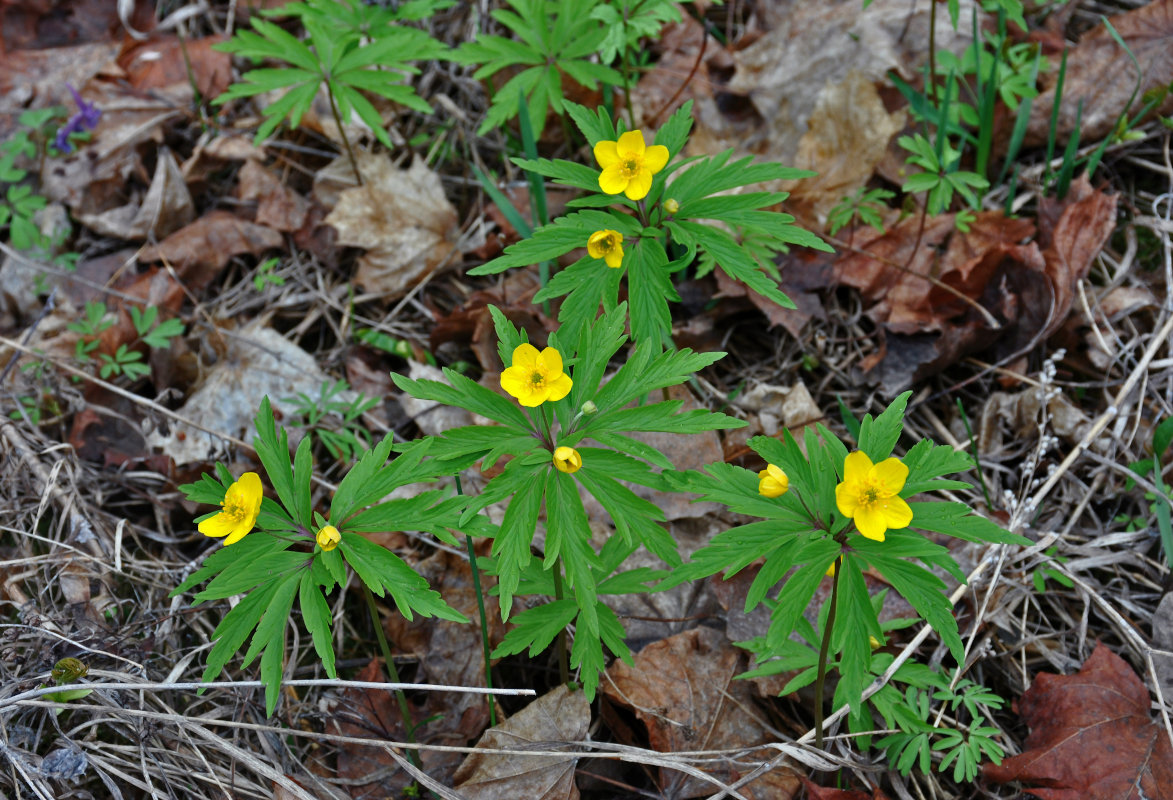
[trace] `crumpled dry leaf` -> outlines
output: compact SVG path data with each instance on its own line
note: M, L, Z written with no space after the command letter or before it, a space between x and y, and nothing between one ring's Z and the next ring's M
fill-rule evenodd
M883 80L889 69L896 69L907 79L912 79L926 55L931 0L876 0L865 9L855 2L812 3L801 0L781 0L761 7L769 31L754 43L732 54L737 69L728 86L728 92L747 97L758 115L758 130L751 134L739 126L722 129L722 119L699 114L696 134L689 142L689 153L714 153L732 147L786 164L793 164L809 120L825 87L842 83L853 69L872 81ZM971 15L973 0L962 1L959 28L954 32L948 14L937 14L936 47L960 53L973 41Z
M1082 111L1079 126L1081 142L1097 141L1111 133L1119 116L1125 109L1138 79L1138 69L1101 22L1081 39L1069 53L1055 137L1062 143L1075 131L1077 110L1082 102ZM1131 110L1134 114L1141 104L1140 96L1151 89L1157 89L1173 83L1173 49L1168 45L1173 32L1173 0L1154 0L1136 9L1111 17L1110 22L1132 52L1139 65L1140 88ZM1027 146L1042 145L1048 140L1056 87L1051 86L1033 101L1025 142ZM1156 111L1166 114L1173 110L1173 94ZM1053 84L1057 82L1058 69L1042 77Z
M1151 720L1149 691L1126 662L1100 643L1076 675L1040 674L1016 704L1019 715L1031 729L1022 754L1005 759L1001 765L984 764L983 776L998 783L1023 781L1029 793L1045 800L1167 800L1173 799L1173 748L1163 726Z
M281 249L285 240L279 232L243 219L228 211L217 208L172 234L157 245L144 247L139 256L140 262L164 261L172 264L188 285L197 290L205 288L234 256L247 254L259 255L268 250Z
M795 181L787 189L792 193L787 202L787 210L805 219L815 219L825 225L828 212L845 197L868 182L878 164L884 159L890 140L905 127L906 113L902 110L887 112L873 81L853 68L841 82L825 86L808 121L808 129L799 142L793 166L818 172L816 177Z
M287 186L274 174L251 158L246 160L238 176L238 195L243 201L257 201L256 223L279 231L292 232L300 230L305 224L310 203L301 195Z
M878 786L870 792L854 790L848 790L831 787L822 787L815 784L803 776L802 783L807 792L807 800L887 800L887 796Z
M142 201L136 201L98 213L78 213L78 220L99 234L127 240L140 241L150 236L160 240L193 221L196 215L194 202L178 165L169 148L160 147L154 177Z
M396 394L398 402L408 416L426 436L440 435L449 430L474 424L473 415L465 409L439 403L435 401L418 399L405 392ZM408 362L408 377L413 380L433 380L446 384L448 383L442 371L438 368L412 360Z
M294 414L294 407L283 400L302 392L315 397L327 377L319 368L314 357L272 329L255 322L235 332L222 331L228 350L207 375L203 385L193 392L177 414L210 430L242 439L250 439L254 428L254 418L262 400L267 396L275 409L287 416ZM168 424L147 434L148 444L160 448L178 464L212 461L223 454L228 445L224 440L181 423ZM298 428L290 430L291 439L300 439Z
M339 244L361 248L368 252L359 257L355 281L366 291L394 299L402 296L422 277L446 266L453 266L460 234L457 213L444 194L439 175L429 169L423 159L415 158L409 170L397 169L388 155L360 154L357 161L365 184L341 191L336 205L325 221L337 230Z
M523 752L509 755L473 753L462 763L455 776L457 791L470 800L577 800L579 793L574 780L577 759L571 750L563 760L545 756L527 756ZM567 748L566 744L584 740L590 721L590 707L581 691L570 691L564 686L559 686L531 703L512 717L486 732L477 744L477 748L526 750L538 747L545 751Z
M1043 388L1038 386L1031 386L1015 394L995 392L989 396L982 409L978 430L979 451L984 455L996 455L1003 450L1007 438L1018 443L1036 438L1043 402ZM1064 394L1058 393L1047 397L1046 406L1047 427L1064 440L1073 443L1082 441L1094 422ZM1103 435L1091 442L1091 450L1104 453L1110 446L1110 437Z
M347 688L331 709L327 730L339 736L384 739L391 741L406 741L401 715L394 693L385 689ZM383 748L349 743L339 745L336 770L338 778L347 781L346 787L352 800L377 800L397 796L414 781ZM386 680L382 660L372 659L354 678L360 681L376 682Z
M603 687L607 700L632 712L646 726L650 748L662 752L752 747L775 739L753 705L751 684L733 678L745 669L742 654L727 643L721 633L708 628L696 628L644 647L634 658L634 667L619 660L612 664ZM739 789L748 798L787 800L797 795L800 784L798 776L783 766L771 771ZM714 789L713 784L665 767L660 773L659 787L666 798L685 798L709 795ZM725 782L738 778L730 764L705 770Z

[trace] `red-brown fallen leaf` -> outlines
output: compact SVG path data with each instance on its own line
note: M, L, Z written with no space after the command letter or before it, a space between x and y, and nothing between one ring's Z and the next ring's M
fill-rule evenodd
M394 694L386 689L346 689L331 716L326 731L340 736L385 739L391 741L406 741L402 721ZM345 743L339 746L337 758L337 777L348 782L346 788L353 800L375 800L379 798L401 796L400 792L414 781L383 748ZM354 677L360 681L382 681L385 674L380 660L373 660ZM385 772L381 777L362 782L370 776Z
M211 49L227 37L217 35L182 41L176 36L158 34L143 42L128 38L117 58L117 63L126 73L128 83L137 90L166 91L178 85L184 93L189 92L192 80L204 101L212 99L226 90L232 79L230 54Z
M887 795L877 786L871 793L857 790L847 790L829 787L822 787L815 784L803 776L802 781L804 787L807 791L807 800L887 800Z
M651 748L662 752L751 747L765 743L773 738L754 709L750 684L732 679L744 670L743 655L724 640L723 634L708 628L696 628L647 646L634 657L634 667L617 660L608 671L609 680L604 683L604 692L609 702L629 709L646 727ZM739 789L744 796L758 800L789 800L799 792L798 776L781 766ZM660 790L666 798L687 798L711 794L714 785L670 769L660 771ZM737 779L729 765L708 770L723 781Z
M207 286L232 257L245 254L258 255L268 250L281 248L285 241L279 232L244 220L225 210L214 210L169 236L158 245L143 248L139 256L140 262L166 261L175 266L181 277L194 289L200 290Z
M658 41L652 46L661 52L655 66L645 73L632 92L632 103L637 119L650 128L658 128L669 115L687 100L711 102L714 95L714 71L731 71L734 62L725 47L713 37L707 36L701 23L688 14L682 14L682 21L665 26Z
M1031 729L1024 753L1007 759L1000 765L986 764L983 769L984 776L999 783L1020 781L1028 785L1026 791L1044 800L1170 800L1173 796L1173 748L1163 727L1151 720L1149 692L1128 664L1101 643L1076 675L1065 676L1041 673L1017 704L1018 713Z
M301 230L305 225L310 204L307 199L285 184L272 172L250 158L244 162L239 174L237 194L243 200L257 202L256 223L279 231L294 232Z
M1061 142L1066 140L1076 128L1076 114L1082 104L1079 127L1082 142L1096 141L1111 132L1120 114L1125 111L1138 78L1138 69L1102 23L1082 38L1068 56L1057 126L1057 139ZM1141 104L1139 94L1170 85L1173 80L1173 49L1168 45L1173 32L1173 0L1155 0L1109 20L1128 47L1139 65L1140 90L1129 111L1135 113ZM1025 143L1029 146L1043 144L1049 136L1055 91L1052 86L1034 100ZM1172 95L1156 110L1166 114L1173 106ZM1056 82L1058 74L1056 70L1044 79Z

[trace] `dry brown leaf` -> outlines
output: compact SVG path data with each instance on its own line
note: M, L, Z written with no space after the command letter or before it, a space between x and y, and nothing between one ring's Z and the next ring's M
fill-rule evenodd
M347 688L331 710L327 731L341 736L406 741L400 711L394 693L384 689ZM376 800L399 796L413 781L384 748L345 743L339 746L337 758L337 777L347 782L346 788L353 800ZM381 660L373 659L354 677L359 681L375 682L384 680L386 674Z
M253 431L253 420L263 399L268 396L275 410L287 416L294 413L294 406L283 401L300 393L316 396L327 377L319 368L314 357L272 329L254 323L235 332L225 331L220 334L227 344L227 351L207 375L203 385L193 392L177 414L210 430L242 439L250 439ZM148 443L160 448L178 464L210 461L223 454L228 445L224 440L189 426L177 423L167 425L148 434ZM299 438L297 428L290 430L291 438Z
M817 220L825 225L828 212L845 197L866 184L885 155L891 138L904 128L906 115L903 110L887 112L873 81L853 68L841 82L825 86L810 117L807 130L799 142L793 166L818 172L816 177L792 182L787 208L805 218Z
M195 220L195 206L178 164L169 148L160 146L154 176L146 194L141 200L95 214L79 213L77 218L89 228L102 235L139 242L147 238L161 239Z
M232 80L231 57L228 53L216 51L212 47L226 40L224 35L214 35L196 39L181 40L173 35L157 34L144 41L129 40L117 57L117 64L125 71L128 84L137 90L190 97L192 80L203 99L208 101L225 91Z
M657 128L677 108L688 100L711 102L714 95L714 82L712 70L730 70L734 63L725 47L713 37L705 35L703 25L686 12L682 21L665 26L654 46L661 54L654 67L644 73L632 92L632 106L637 120L646 127Z
M820 787L803 776L802 783L807 792L807 800L887 800L887 796L878 786L870 792L854 790L848 790L830 787Z
M853 69L872 81L883 80L889 69L896 69L910 80L926 56L931 0L876 0L865 9L855 2L814 3L801 0L783 0L762 5L768 32L753 44L732 54L737 69L727 87L731 93L748 97L761 122L756 134L748 137L744 131L709 131L705 116L698 119L697 134L690 143L690 153L717 152L730 146L787 164L794 163L801 139L825 87L841 84ZM937 14L936 47L960 53L972 42L972 0L962 1L959 30L954 31L947 14Z
M336 205L325 221L337 230L339 244L361 248L368 252L359 257L355 281L366 291L391 299L401 297L422 277L445 266L453 266L459 234L457 213L444 194L439 175L429 169L422 159L416 158L408 170L396 169L389 156L364 155L358 160L365 185L341 191Z
M271 229L245 220L226 210L213 210L169 236L158 245L144 247L139 256L140 262L164 261L174 266L186 283L197 291L206 288L233 256L248 254L258 256L267 251L282 248L285 241L280 233Z
M1170 800L1173 796L1173 748L1163 726L1151 720L1149 692L1130 666L1101 643L1077 674L1066 676L1041 673L1017 703L1018 713L1031 730L1022 754L1005 759L1001 765L985 764L982 775L998 783L1017 781L1027 784L1027 792L1045 800Z
M528 756L521 752L509 755L473 753L462 763L455 776L457 791L470 800L577 800L579 793L574 780L577 758L570 751L564 760L546 756ZM477 748L525 750L538 748L544 751L566 749L567 744L584 740L590 721L590 706L581 691L570 691L564 686L560 686L531 703L512 717L486 732L477 744Z
M294 232L302 229L306 222L309 205L309 201L287 186L275 175L252 159L247 159L239 172L237 193L242 200L258 202L255 221L259 224L279 231Z
M1139 71L1102 22L1083 37L1069 53L1055 137L1062 143L1075 131L1077 110L1083 103L1079 126L1081 142L1097 141L1111 133L1120 114L1125 110L1138 78ZM1128 46L1139 64L1140 88L1131 110L1135 112L1141 104L1141 95L1151 89L1158 89L1173 83L1173 49L1169 45L1173 30L1173 0L1153 0L1141 7L1110 18L1112 26ZM1056 89L1052 86L1033 100L1031 118L1025 141L1027 146L1041 145L1048 140ZM1173 111L1173 94L1157 110L1162 113ZM1057 70L1045 78L1054 83L1057 79Z
M742 654L727 643L721 633L708 628L696 628L644 647L634 658L634 667L618 660L609 668L603 691L609 701L634 713L647 729L650 748L662 752L752 747L774 739L753 704L751 685L733 678L744 670ZM786 800L795 796L800 786L798 776L784 768L776 768L738 790L748 798ZM659 790L664 797L673 799L703 796L713 792L713 784L664 767L660 772ZM736 769L728 765L708 771L722 781L737 779Z

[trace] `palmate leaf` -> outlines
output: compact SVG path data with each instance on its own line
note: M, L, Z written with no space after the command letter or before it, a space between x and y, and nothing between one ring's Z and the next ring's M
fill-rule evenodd
M427 581L395 554L357 534L342 531L342 538L338 547L346 561L365 584L379 597L390 595L400 613L410 622L416 612L425 617L436 617L458 622L468 622L465 617L442 600L439 594L428 586Z
M502 617L508 619L513 596L519 586L521 570L532 560L530 550L544 496L546 465L519 465L516 459L508 465L503 473L492 480L482 494L482 499L497 483L499 500L512 495L497 535L493 540L492 554L497 560L498 585Z
M311 634L315 650L328 677L332 679L337 678L334 653L331 635L332 619L329 607L318 584L311 573L307 571L302 576L299 588L299 602L305 627Z
M527 610L513 617L512 622L513 626L491 655L495 658L518 654L528 649L528 655L532 657L538 655L550 645L554 639L578 615L578 607L573 599L565 598L561 600L553 600Z
M660 342L643 341L637 343L627 361L594 398L600 414L620 408L642 396L660 389L683 383L693 375L726 355L722 352L697 353L688 348L677 350L662 351Z
M793 301L778 289L776 281L764 273L757 261L729 233L711 226L686 220L667 224L674 235L682 234L713 257L718 265L728 276L745 284L759 294L786 308L795 308Z
M991 521L974 513L969 507L962 503L952 502L909 502L913 512L912 527L932 532L945 534L968 541L987 543L1030 545L1030 540L1005 530Z
M506 248L504 254L469 271L470 275L482 275L495 274L507 269L555 259L576 248L585 248L590 235L596 231L606 229L615 229L627 237L634 236L640 232L638 220L618 212L586 210L559 217L549 224L535 230L532 237L520 241ZM606 268L602 261L596 261L601 268Z
M668 302L678 302L680 298L671 281L668 268L669 260L663 245L658 239L642 238L624 254L624 264L627 268L628 290L631 318L632 338L638 342L653 342L660 345L671 341L671 313L668 306Z
M570 475L550 468L547 474L545 489L546 509L548 523L544 567L550 568L560 556L565 569L567 581L573 591L580 610L579 625L597 634L598 627L596 582L592 569L599 566L598 558L591 545L591 528L576 483Z
M629 664L633 664L630 652L624 640L625 632L621 622L610 608L602 603L597 603L594 609L594 615L597 620L597 628L591 628L581 622L581 612L570 656L570 667L579 670L584 693L588 701L593 701L602 674L606 667L606 657L603 649L603 645L618 657Z
M450 369L444 368L443 373L449 384L431 380L414 380L392 372L391 378L401 390L418 399L433 400L447 405L459 407L493 420L518 433L527 433L530 428L529 420L516 404L489 389Z

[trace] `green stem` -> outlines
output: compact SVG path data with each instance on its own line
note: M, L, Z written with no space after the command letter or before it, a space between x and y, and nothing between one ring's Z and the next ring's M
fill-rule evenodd
M929 55L929 72L927 78L928 84L926 93L931 103L936 102L935 77L936 56L935 51L935 28L937 9L937 3L933 1L930 5Z
M475 593L477 601L481 630L481 636L485 667L486 688L493 689L491 670L490 649L487 618L480 575L472 536L466 534L466 541ZM490 727L496 727L495 704L493 697L488 695ZM456 488L459 495L463 495L460 477L456 474L455 479Z
M826 626L824 630L818 658L817 675L815 686L815 724L816 748L822 750L824 746L823 735L824 707L823 708L827 661L834 625L836 614L838 586L842 562L841 554L835 561L835 572L832 578L832 590Z
M563 685L569 685L569 672L567 654L567 642L566 629L564 626L558 633L556 644L559 667L560 681ZM564 594L562 570L562 560L560 556L555 560L553 575L555 596L556 600L564 600Z
M369 587L363 582L362 587L371 619L385 663L387 672L391 682L397 684L401 683L400 678L387 641L374 597ZM411 721L409 705L405 694L402 690L397 688L395 692L408 743L415 743L415 727ZM409 749L406 754L414 766L420 767L416 749Z
M331 86L328 80L326 86L332 114L339 131L348 157L351 163L358 185L363 186L364 182L358 164L342 122Z

